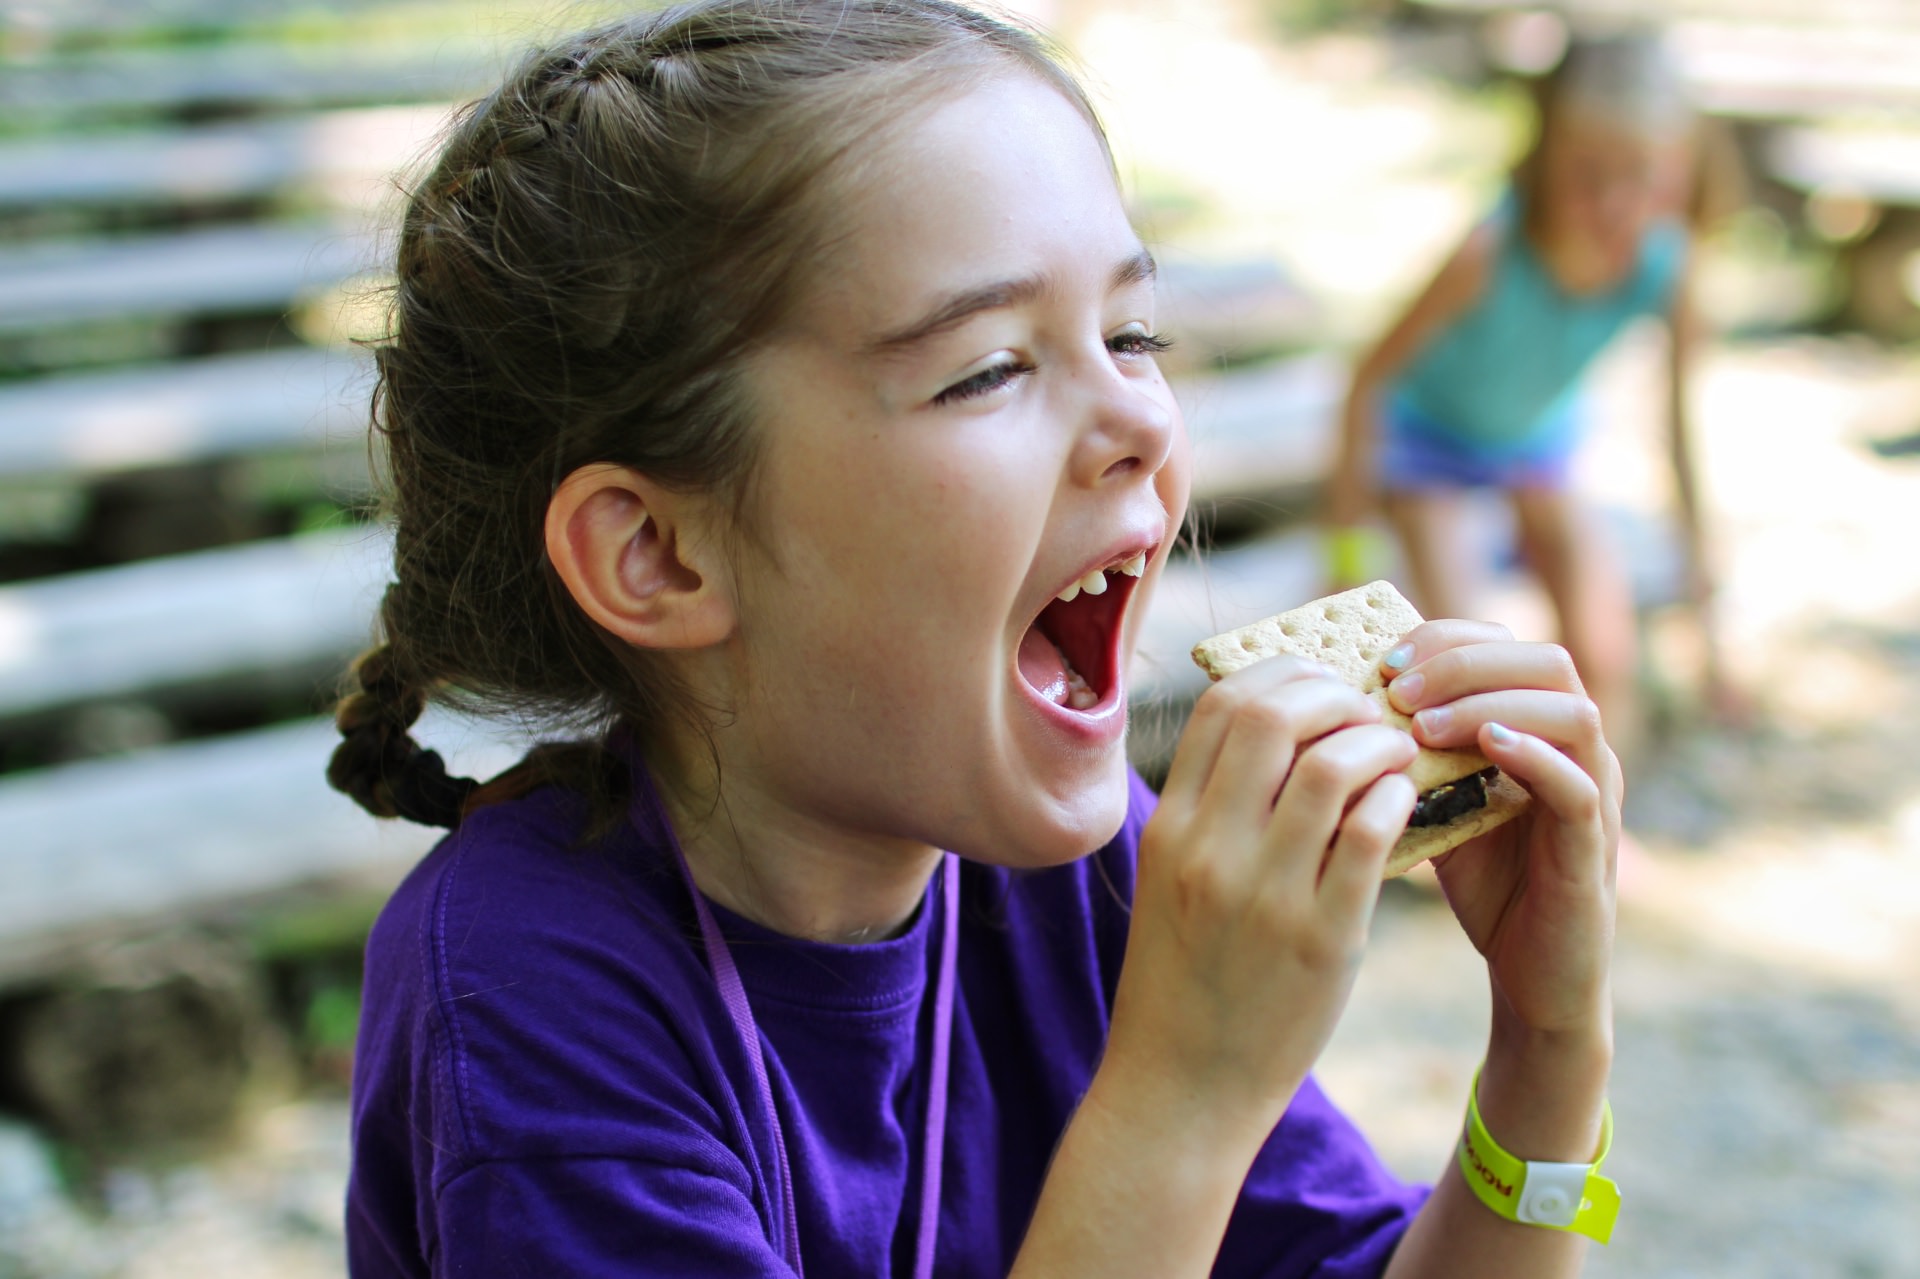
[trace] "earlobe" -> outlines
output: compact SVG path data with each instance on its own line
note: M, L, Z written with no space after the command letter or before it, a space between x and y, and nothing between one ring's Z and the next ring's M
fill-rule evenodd
M724 565L705 550L715 542L696 526L707 509L697 498L668 491L633 469L609 463L596 463L576 470L561 482L548 504L544 532L547 555L571 595L590 619L616 637L641 648L696 649L719 643L732 633L735 613L725 585Z

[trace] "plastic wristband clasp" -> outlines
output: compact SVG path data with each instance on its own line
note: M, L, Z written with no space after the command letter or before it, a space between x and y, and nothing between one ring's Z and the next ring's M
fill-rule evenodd
M1469 1094L1466 1122L1458 1149L1458 1163L1465 1180L1481 1202L1498 1215L1519 1223L1579 1233L1603 1245L1608 1243L1619 1212L1621 1198L1618 1186L1599 1172L1610 1151L1614 1124L1609 1102L1603 1109L1599 1151L1591 1164L1524 1161L1503 1150L1486 1130L1476 1103L1480 1072L1476 1070Z

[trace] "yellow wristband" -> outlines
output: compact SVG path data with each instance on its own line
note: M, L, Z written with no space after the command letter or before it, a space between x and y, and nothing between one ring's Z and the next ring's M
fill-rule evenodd
M1512 1221L1582 1234L1604 1245L1608 1243L1621 1206L1618 1185L1599 1174L1610 1150L1614 1127L1610 1104L1604 1105L1599 1151L1591 1164L1578 1164L1523 1161L1501 1148L1486 1130L1477 1106L1479 1073L1476 1069L1469 1095L1466 1123L1458 1149L1458 1163L1465 1180L1481 1202L1498 1215Z
M1328 527L1323 532L1323 544L1327 573L1334 581L1343 585L1361 584L1384 575L1385 546L1378 531L1363 525Z

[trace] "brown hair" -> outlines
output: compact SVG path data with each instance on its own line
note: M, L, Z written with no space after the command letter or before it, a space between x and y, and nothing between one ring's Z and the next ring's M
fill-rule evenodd
M472 803L546 780L572 780L605 796L606 756L590 743L618 722L644 740L671 716L698 729L707 715L650 655L619 642L587 620L545 558L545 508L559 479L593 461L627 465L668 486L717 489L729 498L737 525L751 531L743 500L755 453L750 414L736 369L793 300L801 268L833 243L832 201L879 133L916 105L997 71L1023 70L1058 88L1099 129L1090 103L1036 34L946 0L710 0L616 22L534 53L452 125L430 174L410 193L401 230L389 336L377 345L376 427L385 444L396 570L378 613L383 642L360 659L336 717L344 739L329 765L328 780L376 814L452 826ZM545 751L477 795L407 735L430 697L588 735L581 747Z

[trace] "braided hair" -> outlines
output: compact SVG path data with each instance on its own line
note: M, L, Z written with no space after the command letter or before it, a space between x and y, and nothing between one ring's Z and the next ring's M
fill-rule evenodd
M643 746L671 725L704 732L709 717L656 656L620 642L587 619L546 559L543 528L547 502L563 477L595 461L630 467L668 486L719 492L742 534L754 535L746 488L756 449L739 365L790 306L807 267L833 247L835 195L857 180L874 139L919 106L995 73L1026 72L1055 87L1099 129L1084 94L1037 35L948 0L708 0L618 21L529 54L493 93L466 108L449 128L433 167L409 194L399 238L389 334L376 345L375 430L384 445L395 576L378 609L382 643L357 661L336 718L343 738L327 770L331 784L377 815L451 826L473 805L546 780L577 785L616 812L606 757L592 746L619 724ZM585 746L537 752L519 770L482 788L454 777L408 733L430 698L573 733Z

